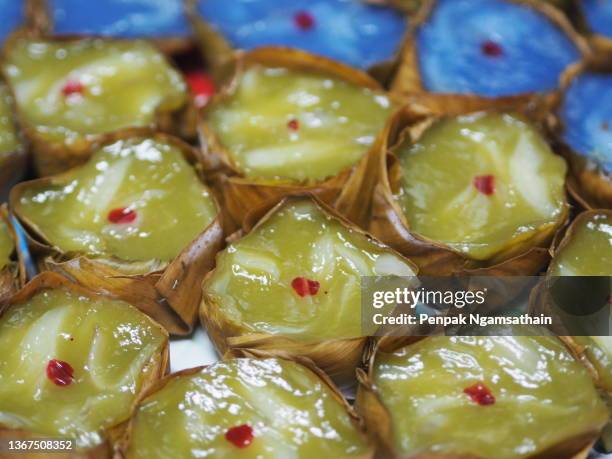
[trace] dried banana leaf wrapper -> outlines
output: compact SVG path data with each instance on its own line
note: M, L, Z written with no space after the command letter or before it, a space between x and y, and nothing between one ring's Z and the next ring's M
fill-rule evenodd
M105 430L103 442L96 446L85 450L74 450L62 452L31 452L19 453L19 457L36 459L41 458L58 459L109 459L113 458L114 445L123 435L127 426L128 420L124 421ZM15 304L23 303L44 290L63 288L87 297L94 297L100 294L77 284L65 277L56 273L46 272L35 277L24 287L15 294L8 305L0 306L0 315ZM139 393L145 393L152 387L169 371L169 343L165 329L156 323L160 330L166 337L164 347L146 365L147 370ZM45 435L21 429L8 428L0 423L0 440L21 440L44 439ZM130 408L130 414L134 409L139 399L138 395Z
M392 150L388 155L379 157L379 182L375 185L372 206L372 216L369 228L373 235L411 260L419 267L420 274L434 276L456 275L487 276L526 276L538 273L550 259L548 248L555 234L565 223L569 214L569 208L566 204L555 225L545 224L527 238L510 242L491 259L479 261L468 258L465 254L435 241L425 239L412 231L408 220L401 209L394 196L398 189L401 177L400 164ZM428 127L441 118L437 116L428 116L421 110L415 111L412 106L406 106L395 114L387 131L391 137L387 139L386 145L399 145L404 139L416 141Z
M240 50L233 47L223 34L202 17L197 10L198 0L185 0L187 14L195 35L195 39L203 58L216 82L221 82L225 79L228 65L232 67L232 62L235 58L235 52ZM390 59L379 62L367 69L368 73L382 84L387 84L390 80L400 62L401 50L399 50ZM371 1L372 4L394 8L404 15L411 12L402 4L403 0L395 2ZM271 47L280 49L283 45L279 44ZM316 58L325 59L321 55Z
M296 357L309 359L325 372L341 387L352 387L355 381L355 370L361 363L364 352L370 344L370 339L366 336L348 338L328 339L317 341L301 341L281 334L259 333L254 332L243 324L231 319L204 289L200 311L200 321L220 354L241 352L245 349L256 351L264 351L271 355ZM289 201L304 196L299 194L287 197L274 206L268 205L255 210L248 215L242 230L236 233L228 239L233 242L261 226ZM366 234L365 232L343 217L339 213L319 199L310 195L324 213L338 220L345 226L360 234ZM417 269L409 260L405 260L416 274ZM214 274L214 270L209 272L204 282Z
M30 123L25 115L16 103L16 117L22 133L27 142L37 176L45 176L57 174L84 163L99 146L107 142L108 138L119 132L132 129L148 129L173 135L187 139L193 139L196 135L195 117L196 108L187 90L185 94L185 103L177 109L170 110L157 108L152 123L146 126L127 126L118 130L99 134L82 134L77 139L65 140L50 140L37 131L37 126ZM23 38L42 39L54 43L68 43L84 39L98 39L114 43L128 43L134 40L74 35L48 38L32 31L22 31L10 37L4 47L3 53L5 57L16 43ZM171 68L180 73L169 60L167 63ZM9 83L13 99L16 100L14 91Z
M49 0L29 0L32 6L28 8L27 15L29 23L33 24L33 28L39 36L44 36L49 37L56 36L54 30L54 23L51 9L52 7ZM165 54L172 55L188 52L194 49L195 44L192 37L180 36L166 36L157 38L145 36L139 38L148 40L152 43ZM112 38L112 34L108 37Z
M242 176L227 150L207 120L207 115L231 95L235 91L242 74L250 67L260 65L330 75L355 85L373 90L382 91L380 85L367 74L322 57L294 49L269 47L247 52L236 52L231 63L226 69L232 69L226 74L231 75L223 87L201 113L199 132L204 160L227 218L228 229L236 230L241 227L246 215L252 210L276 202L288 195L305 192L314 194L352 221L365 226L369 216L370 198L376 179L376 167L377 159L387 148L386 144L388 125L384 126L374 142L358 163L334 176L320 182L308 181L300 183L283 180L255 179ZM401 100L392 98L396 103Z
M91 289L111 294L132 304L164 326L170 334L183 335L190 334L197 319L201 293L201 280L214 265L214 255L225 245L220 213L172 262L163 263L158 260L138 261L129 261L111 257L90 257L81 253L65 253L46 238L43 232L19 213L19 199L27 187L45 184L63 183L63 174L21 183L12 189L10 203L11 209L27 231L28 245L41 271L55 271ZM106 137L105 143L136 136L148 136L168 143L180 149L185 159L199 171L197 155L192 147L177 139L164 134L156 134L148 130L130 129Z
M553 324L553 330L567 346L571 350L575 357L585 365L593 377L597 386L608 394L612 396L612 387L605 386L596 368L587 357L585 346L576 342L565 325L560 320L556 320ZM580 213L565 230L558 233L550 248L551 257L554 259L555 254L560 253L572 240L582 222L596 215L605 215L612 216L612 210L600 209L592 209ZM552 264L541 283L534 291L531 297L529 306L531 311L537 314L542 313L556 318L555 312L558 308L548 292L548 288L546 284L546 277L552 276Z
M302 356L298 356L294 355L289 352L272 352L262 349L237 348L230 351L223 356L223 360L235 358L253 358L258 359L275 358L297 363L305 367L313 373L331 390L333 398L343 405L355 426L366 437L371 441L365 430L363 421L346 399L340 390L327 374L318 367L312 360ZM151 395L164 388L169 382L178 377L194 375L208 367L206 366L201 366L183 370L173 373L158 381L139 397L139 404ZM134 418L132 418L122 438L118 443L117 454L116 458L126 459L130 459L131 455L128 453L134 425ZM358 459L369 459L373 457L375 451L375 447L372 443L370 450Z
M495 109L513 110L524 111L528 109L546 113L557 98L557 90L546 93L529 93L512 96L490 97L462 94L441 94L431 93L426 89L420 73L417 40L417 34L420 27L428 20L436 4L436 0L424 0L418 11L410 22L410 28L403 46L398 67L391 84L390 90L409 98L418 97L426 104L431 104L433 113L450 115L464 113L468 111ZM568 36L583 56L588 56L592 53L586 40L576 32L564 14L555 7L545 2L534 0L508 0L516 3L526 5L547 17L555 25Z
M7 303L10 299L26 282L26 272L23 259L18 249L17 237L15 233L15 229L11 223L6 204L3 204L0 208L0 217L7 227L10 236L14 242L15 246L14 252L8 265L0 270L0 312L2 308L2 305Z
M567 179L567 188L570 195L585 209L612 208L612 174L605 172L601 167L594 165L593 161L576 152L561 139L565 127L559 113L563 95L568 89L572 82L582 74L586 72L603 73L612 73L612 55L598 54L567 69L561 77L561 94L555 99L553 115L547 119L547 126L556 143L556 150L565 157L570 167L570 173Z
M409 455L404 454L396 449L393 428L393 422L390 408L385 405L380 396L374 383L374 366L377 355L381 352L386 352L390 353L400 348L413 343L421 339L416 337L409 340L390 337L381 339L364 358L366 362L366 370L360 368L356 371L359 384L355 406L358 414L364 419L367 429L376 440L384 457L396 459L487 459L476 455L453 453L436 453L426 452ZM532 459L586 459L597 438L599 432L589 432L577 437L568 439L544 451L528 458Z

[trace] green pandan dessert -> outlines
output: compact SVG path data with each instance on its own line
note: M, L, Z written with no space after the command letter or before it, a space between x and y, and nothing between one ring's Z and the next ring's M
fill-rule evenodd
M160 136L151 138L135 137L118 140L99 149L85 165L55 177L27 182L18 186L14 193L13 208L16 214L38 236L63 253L82 254L96 258L111 258L129 262L159 261L163 266L171 261L214 220L217 214L217 207L210 193L182 152L183 145Z
M549 271L550 275L561 276L577 275L582 276L612 276L612 211L596 210L579 215L566 235L565 239L556 252Z
M612 211L606 210L592 210L580 214L572 224L555 253L548 272L552 276L612 276ZM606 336L575 336L568 339L576 353L584 356L592 365L600 385L608 391L612 393L612 337Z
M171 128L170 116L185 105L187 100L185 83L179 73L171 67L162 54L147 42L91 39L44 41L20 39L9 44L3 68L15 96L19 115L27 135L33 144L40 173L53 173L83 161L90 143L97 136L129 127L155 126L164 129Z
M612 212L608 210L592 210L580 214L569 228L563 240L556 251L548 271L550 276L612 276ZM564 338L572 350L578 355L591 371L599 387L606 392L609 405L612 404L612 342L611 336L573 336ZM603 441L608 451L612 450L612 426L608 425L603 436ZM589 324L589 328L593 330L592 323L598 323L607 316L605 309L594 311L595 315Z
M11 186L21 179L21 177L26 167L26 153L21 143L14 120L13 106L13 102L8 88L0 81L0 193L4 196L8 195Z
M78 450L102 449L108 440L107 433L129 418L131 407L139 394L164 373L167 361L167 334L160 326L133 307L124 302L92 294L59 276L48 273L34 279L13 301L0 317L0 349L12 351L0 353L0 430L16 430L40 437L74 439Z
M336 175L356 164L372 146L391 112L393 105L384 93L350 83L334 76L286 68L257 65L249 68L239 77L231 94L221 100L208 111L207 122L225 151L226 159L239 174L249 178L280 179L301 182L319 182Z
M515 115L491 113L479 113L435 121L416 141L405 140L395 151L400 163L400 179L395 197L410 230L421 239L449 249L469 260L486 263L499 262L550 239L567 214L564 186L566 166L563 160L552 152L542 136L522 118Z
M20 144L13 118L13 113L10 95L7 88L2 84L0 84L0 161L7 155L14 152L20 148Z
M364 224L368 217L371 193L375 183L370 167L386 149L383 143L390 116L397 106L396 99L386 92L379 83L366 73L299 49L271 47L262 47L246 52L236 52L225 67L219 92L203 110L198 126L204 159L221 174L216 174L219 191L224 195L225 224L235 231L241 227L252 210L279 201L287 196L305 192L314 194L326 203L333 206L352 221Z
M205 368L189 370L171 376L160 383L160 388L141 402L131 423L129 441L124 456L129 459L147 458L192 457L272 458L282 457L369 458L373 452L342 396L314 371L291 361L268 358L260 360L249 358L239 358L220 362Z
M596 438L608 419L607 409L597 392L587 371L574 358L556 337L547 336L463 337L429 337L391 353L378 352L370 369L369 386L360 387L357 406L365 415L369 427L378 434L392 457L410 458L435 453L442 457L473 457L507 459L539 457L571 458L589 446ZM374 416L387 412L388 420Z
M318 365L332 373L343 369L352 374L352 367L359 358L368 330L362 330L360 282L362 276L386 275L413 276L415 272L409 261L356 229L347 226L310 199L291 199L283 202L270 212L243 238L231 244L217 256L216 268L205 280L203 285L204 295L201 312L202 319L217 347L222 351L239 342L241 347L260 346L287 350L310 356Z

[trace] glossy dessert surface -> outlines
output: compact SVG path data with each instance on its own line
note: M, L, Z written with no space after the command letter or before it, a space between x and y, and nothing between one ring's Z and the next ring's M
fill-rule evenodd
M183 3L179 0L106 0L102 2L92 2L84 8L82 0L48 0L52 14L54 34L88 34L130 38L147 37L159 38L188 36L190 32L184 12Z
M25 19L25 9L24 2L16 0L0 0L0 11L2 11L2 20L0 23L0 45L3 45L7 37L23 23Z
M612 276L612 215L601 213L589 215L588 218L583 218L574 224L570 239L555 255L551 264L550 274L556 276L568 276L572 275L587 276Z
M90 298L61 288L39 292L24 303L10 307L0 318L0 348L12 351L0 353L0 425L10 428L21 429L41 435L75 439L78 448L90 448L103 442L103 431L129 418L130 407L144 380L152 369L149 364L154 357L160 354L166 340L161 328L140 312L126 303L102 297Z
M507 336L503 337L431 337L401 349L392 354L381 354L375 362L374 379L378 393L391 415L395 447L406 455L429 452L462 454L503 459L530 457L558 443L584 433L595 433L607 421L607 409L595 390L589 374L568 352L555 336Z
M233 243L217 257L217 266L214 274L204 282L204 292L226 318L255 333L279 334L303 341L361 337L361 313L360 276L381 275L414 275L413 271L406 262L389 249L342 225L336 220L325 214L313 203L307 200L287 203L261 225L239 241Z
M276 359L261 360L241 358L216 363L197 373L173 378L160 390L143 401L134 419L131 444L128 450L128 458L205 457L260 458L296 457L359 457L369 450L364 438L355 427L344 406L333 395L330 389L311 371L295 363Z
M34 182L24 190L16 204L16 212L52 244L63 252L82 253L95 257L113 257L126 261L144 261L156 259L165 262L171 261L212 222L217 213L216 205L210 193L200 180L195 170L187 161L177 146L161 140L135 137L114 142L97 151L85 165L71 170L52 181Z
M471 94L492 97L508 96L532 92L545 92L557 88L559 76L568 65L579 59L579 52L567 36L547 18L530 7L505 0L439 0L427 21L419 29L417 35L418 57L422 80L426 89L433 92Z
M0 83L0 158L7 154L12 153L20 147L20 144L13 117L12 101L7 87Z
M612 73L582 73L574 79L565 93L559 114L563 125L563 140L571 147L573 151L592 161L606 173L612 174Z
M564 182L566 167L564 160L554 154L539 133L519 117L507 114L477 114L440 120L428 129L416 143L404 142L395 152L400 158L402 177L399 191L396 198L412 230L423 237L446 245L476 260L489 259L512 244L529 238L542 228L556 225L565 208Z
M597 34L612 38L612 1L608 0L581 0L580 5L588 26L591 31Z
M0 269L2 269L9 264L11 260L11 256L15 249L15 244L13 238L10 233L7 225L3 219L0 219Z
M391 101L384 94L350 84L335 77L280 68L253 66L242 75L234 93L214 107L209 114L209 123L230 156L231 161L245 176L270 179L278 178L296 181L321 180L335 175L357 163L372 145L385 123L393 108Z
M221 33L234 47L244 49L273 45L299 48L337 60L355 67L365 69L377 63L392 59L400 47L406 26L406 18L391 8L371 5L351 0L297 0L290 2L279 2L275 0L234 0L231 8L227 8L223 0L199 0L198 5L198 12Z
M593 366L599 378L599 384L609 392L612 392L612 336L574 336L573 339L579 346L583 347L583 352Z
M4 70L16 96L16 101L24 123L34 129L37 134L52 141L75 142L84 135L105 133L128 127L153 125L157 111L169 112L180 108L186 102L186 86L180 74L171 67L160 52L144 41L125 42L96 39L85 39L74 41L41 41L19 40L7 50Z

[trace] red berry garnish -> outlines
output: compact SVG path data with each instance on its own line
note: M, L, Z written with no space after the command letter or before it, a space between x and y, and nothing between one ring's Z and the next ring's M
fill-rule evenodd
M494 194L495 190L495 177L492 175L484 175L482 176L478 176L474 177L473 182L474 187L480 192L488 196Z
M496 401L494 396L488 388L484 383L479 382L471 386L464 389L464 393L468 395L474 402L482 406L492 405Z
M503 48L497 43L491 40L487 40L481 44L481 50L484 55L491 57L500 57L503 53Z
M107 217L109 222L115 224L126 224L134 222L137 216L135 211L126 207L120 208L113 209L109 212Z
M287 128L293 131L295 131L299 130L300 125L298 120L296 119L290 119L287 124Z
M194 71L185 75L185 79L194 97L194 101L197 108L203 108L214 94L216 89L214 84L210 77L206 73L199 71Z
M250 445L254 438L253 430L247 423L242 425L236 426L231 428L226 431L225 436L226 440L230 442L239 448L244 448Z
M70 385L73 381L73 377L74 371L70 364L64 361L53 359L48 362L46 370L47 377L57 386L65 386Z
M313 28L315 24L315 20L313 16L309 13L305 11L300 11L294 15L294 22L297 27L302 30L309 30Z
M300 297L304 297L308 295L312 295L313 296L317 294L320 288L320 282L312 280L301 277L297 277L292 280L291 286Z
M62 94L66 97L71 95L76 94L82 95L85 91L85 87L80 81L76 80L68 80L62 88Z

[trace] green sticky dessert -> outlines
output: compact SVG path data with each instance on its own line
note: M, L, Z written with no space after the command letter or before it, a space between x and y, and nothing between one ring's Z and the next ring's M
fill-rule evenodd
M0 195L7 196L12 186L20 180L27 167L27 157L25 149L22 144L14 118L13 101L9 90L1 80L0 83Z
M549 271L552 276L568 276L572 275L587 276L612 276L612 212L602 210L589 212L579 216L568 233L565 243L561 245L555 255Z
M215 219L218 211L213 197L183 153L184 146L169 138L157 136L153 137L130 137L110 143L96 151L86 164L58 176L24 183L15 190L12 206L19 218L39 237L64 254L83 254L96 259L111 259L130 262L158 261L158 269L171 261Z
M13 113L10 95L5 85L0 83L0 160L4 159L7 155L14 152L20 148L20 144L13 118Z
M215 269L204 280L200 317L220 353L237 347L281 350L290 354L308 357L342 384L354 382L354 373L369 335L376 331L362 326L361 295L361 276L415 276L415 270L409 262L391 249L372 239L356 228L348 226L315 201L304 198L286 199L273 209L244 237L232 243L217 255Z
M580 214L569 228L563 240L556 251L548 271L549 276L612 276L612 212L604 210L592 210ZM605 392L611 414L612 396L612 336L573 336L564 338L570 347L582 360L590 370L598 386ZM608 451L612 450L612 425L608 425L602 436L602 440ZM599 322L605 310L593 311L595 315L591 322ZM588 328L593 329L590 322Z
M242 334L266 333L287 337L304 342L314 342L344 338L362 337L360 282L362 276L388 275L411 276L415 274L409 262L388 248L352 228L348 228L335 218L327 214L313 201L304 199L287 201L270 214L246 236L230 245L218 255L216 269L204 282L204 288L208 313L222 317L229 323L239 325Z
M420 454L434 453L444 456L494 457L501 459L512 459L532 457L572 457L592 443L608 419L607 409L597 392L588 373L555 336L453 337L438 336L427 338L391 353L381 353L376 356L370 375L378 401L387 409L391 430L382 434L387 446L396 456L415 457ZM380 432L385 421L370 415L368 425ZM364 403L364 393L359 393L358 403L367 416L373 405Z
M358 427L339 393L310 369L291 361L269 358L260 360L249 358L239 358L220 362L205 368L191 370L171 376L161 384L161 388L140 403L130 427L130 443L127 449L126 458L198 457L205 454L215 457L236 457L249 458L272 457L305 457L364 458L371 457L372 451L363 433Z
M360 86L334 75L278 66L251 65L233 81L229 94L222 98L207 111L206 121L224 152L225 159L239 175L256 179L288 180L294 182L319 182L336 175L357 164L373 145L393 108L392 102L382 91Z
M63 280L58 286L57 276L51 276L33 286L0 316L0 348L12 350L0 354L0 430L16 430L40 437L74 439L78 450L97 448L107 440L106 432L129 419L131 407L140 392L163 374L167 360L167 334L161 327L129 304L106 297L88 294ZM45 282L57 284L53 287L43 286Z
M183 107L187 100L185 83L179 73L171 67L163 55L147 42L93 39L43 41L20 39L8 46L3 68L16 99L17 108L26 134L33 143L37 154L57 157L57 161L74 164L74 155L82 155L95 136L130 127L154 126L162 127L161 115L168 116ZM57 172L61 168L56 164L50 164L51 158L37 159L38 166Z
M403 213L410 229L422 239L440 244L473 260L483 261L502 258L516 246L529 246L531 242L551 236L564 219L567 211L564 188L566 168L565 162L553 153L541 135L519 116L507 114L481 113L438 120L414 142L405 141L395 150L401 165L401 180L395 198Z

